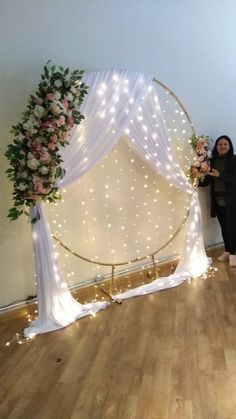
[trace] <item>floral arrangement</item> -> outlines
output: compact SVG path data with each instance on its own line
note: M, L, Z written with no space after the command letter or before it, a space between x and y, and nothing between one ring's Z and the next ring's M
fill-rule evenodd
M203 181L205 175L209 172L210 168L210 160L211 156L210 145L211 140L209 136L203 136L205 135L197 136L193 135L189 141L193 148L197 156L194 162L191 166L189 170L189 176L192 183L198 185L199 181Z
M14 192L13 190L14 205L9 211L8 217L12 220L16 219L23 213L29 215L28 208L33 206L40 201L54 202L60 198L56 184L65 174L61 167L60 147L66 146L69 142L70 131L74 124L79 124L84 117L78 109L82 102L87 92L88 87L82 81L83 71L76 70L72 72L67 68L53 66L49 66L49 61L44 67L40 82L34 95L30 95L30 97L27 109L23 114L22 121L12 127L11 132L14 136L13 144L8 145L7 151L5 154L10 163L10 167L7 171L7 176L13 182ZM32 220L34 223L37 219Z

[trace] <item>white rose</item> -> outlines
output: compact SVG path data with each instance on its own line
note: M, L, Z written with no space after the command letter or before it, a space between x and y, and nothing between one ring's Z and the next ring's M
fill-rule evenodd
M24 122L23 127L25 130L30 130L28 129L33 128L34 124L34 122L32 120L28 119L28 120Z
M35 185L36 181L39 181L40 179L40 177L38 175L32 174L32 180Z
M67 109L65 108L63 104L60 104L60 108L61 108L63 114L66 114L67 113Z
M61 98L61 94L58 92L55 93L55 98L56 100L60 100Z
M62 84L61 80L57 79L59 80L55 80L54 85L59 88L60 86L61 88Z
M46 166L42 166L41 168L40 166L39 172L44 175L48 174L49 170Z
M23 183L19 183L18 188L20 191L25 191L27 189L27 185L26 185Z
M65 98L69 101L73 101L73 95L70 93L68 93Z
M33 159L28 160L28 167L32 170L37 170L37 169L40 164L40 162L35 158L31 158Z
M23 134L19 133L17 136L17 140L21 141L24 140L25 136Z
M73 103L73 106L76 108L79 104L79 100L77 99L75 99Z
M33 111L34 115L38 118L42 118L42 117L44 113L44 108L42 106L38 105L36 105Z
M23 171L21 174L21 176L23 179L27 179L28 177L27 172Z

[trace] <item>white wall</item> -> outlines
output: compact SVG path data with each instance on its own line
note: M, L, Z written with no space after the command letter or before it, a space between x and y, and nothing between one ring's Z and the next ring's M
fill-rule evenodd
M198 134L205 133L215 138L224 133L236 139L235 117L236 81L235 27L236 5L234 0L168 0L40 0L0 0L0 148L1 154L0 159L0 265L1 269L0 286L0 306L25 297L34 291L34 267L29 226L24 219L10 224L6 219L6 213L11 204L11 187L4 174L7 164L3 154L12 138L9 132L10 127L20 119L20 113L24 111L29 95L37 86L43 65L50 59L56 64L85 69L122 68L152 74L172 89L181 99L191 116ZM201 191L200 196L202 203L204 219L204 232L206 245L218 242L220 237L217 224L208 218L206 191Z

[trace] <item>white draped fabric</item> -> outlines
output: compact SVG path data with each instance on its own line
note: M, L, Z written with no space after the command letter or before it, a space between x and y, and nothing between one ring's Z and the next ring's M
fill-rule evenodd
M74 129L70 141L70 145L62 150L63 167L66 171L66 174L58 186L63 187L67 186L78 179L111 150L120 138L141 101L143 96L147 95L147 86L152 80L150 76L144 76L138 73L132 74L132 76L126 71L119 72L115 71L99 71L86 74L84 79L85 83L89 85L89 92L81 109L82 114L86 117L85 121Z
M176 286L188 278L202 275L210 264L205 252L202 236L201 213L197 193L188 182L174 155L162 115L155 86L151 76L117 70L91 72L85 75L84 80L89 86L89 92L80 111L85 115L85 119L78 127L74 128L71 134L70 145L61 150L63 162L63 167L66 171L64 178L59 182L58 187L63 188L74 182L87 172L103 157L111 150L122 135L126 134L132 146L139 155L156 170L178 188L192 196L187 226L186 241L183 245L182 256L174 274L154 281L150 284L133 289L114 297L120 300L134 296L155 292L159 290ZM38 204L33 210L33 217L38 210L41 219L32 225L38 288L37 292L39 309L39 318L29 328L25 329L25 336L47 332L63 327L71 323L76 319L90 314L107 307L108 302L99 302L83 305L74 300L69 291L65 282L57 259L54 254L52 240L49 228L42 206Z
M32 209L32 217L35 218L37 210L39 212L40 220L32 225L32 231L34 248L36 265L36 273L38 280L38 287L37 291L39 319L32 322L30 327L24 330L25 336L29 337L33 335L58 329L64 327L78 319L87 315L93 315L98 311L107 307L108 303L104 302L96 302L83 305L77 302L72 296L63 277L56 254L55 254L48 223L42 205L38 205Z

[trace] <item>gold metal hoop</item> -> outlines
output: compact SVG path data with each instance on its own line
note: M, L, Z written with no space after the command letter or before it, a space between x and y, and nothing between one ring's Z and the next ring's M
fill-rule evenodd
M128 265L137 262L148 259L152 259L153 267L154 267L155 277L158 277L155 259L155 255L165 248L173 241L187 221L189 214L189 210L188 210L182 221L177 229L171 238L163 245L155 251L145 256L137 258L132 259L128 261L124 261L116 263L95 261L92 259L85 257L81 255L77 252L72 249L61 240L60 238L53 234L52 236L59 244L62 247L73 255L89 263L104 266L111 266L111 275L110 292L102 288L102 292L103 290L110 298L112 295L113 283L114 279L114 275L115 267L124 265ZM157 83L171 95L176 101L180 107L183 111L190 125L192 133L195 137L196 133L191 119L183 104L174 92L164 84L155 78L153 78L153 82Z
M153 78L153 81L160 85L163 88L174 98L183 111L189 123L192 130L192 133L195 137L196 135L196 134L194 126L190 117L187 111L182 103L175 93L169 88L164 84L155 78Z
M188 209L187 213L175 232L169 240L163 245L153 252L148 254L148 255L126 261L119 262L115 263L105 262L96 261L92 259L90 259L81 255L77 252L72 249L60 239L60 238L53 234L52 236L60 245L62 247L70 253L75 256L87 262L98 265L105 266L119 266L126 265L141 261L146 259L151 258L154 256L170 244L178 234L182 228L185 224L189 215L189 211Z

